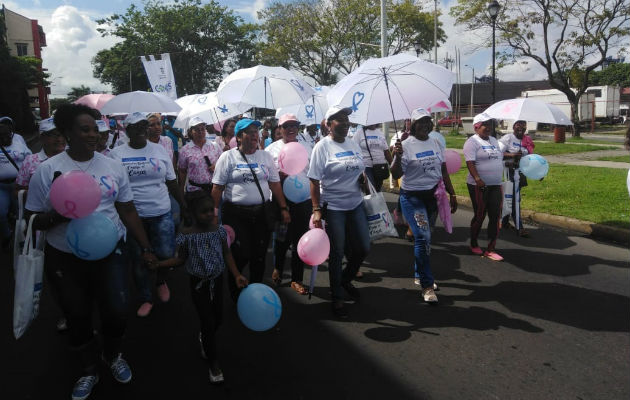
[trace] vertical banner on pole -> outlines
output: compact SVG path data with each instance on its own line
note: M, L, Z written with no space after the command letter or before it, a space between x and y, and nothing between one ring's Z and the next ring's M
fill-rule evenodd
M177 100L175 81L169 54L165 52L158 61L153 55L148 55L149 59L145 56L141 57L142 62L149 81L151 86L152 91L162 94L174 100Z

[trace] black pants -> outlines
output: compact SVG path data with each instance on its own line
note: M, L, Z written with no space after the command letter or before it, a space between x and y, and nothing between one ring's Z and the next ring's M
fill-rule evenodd
M493 251L495 247L499 229L499 222L502 210L502 185L493 185L485 186L483 190L479 190L477 185L467 184L470 197L472 202L474 213L471 223L470 232L472 247L478 247L478 237L482 227L486 214L489 218L487 229L488 242L487 251Z
M309 229L309 222L312 211L312 205L310 199L301 203L294 203L287 201L290 211L291 222L288 226L286 237L284 241L275 240L274 247L275 268L282 273L284 268L286 252L291 245L291 253L291 281L300 283L303 281L304 269L304 264L299 257L297 251L297 245L300 239Z
M47 278L57 293L60 305L67 320L69 345L76 352L85 374L95 373L99 354L94 336L93 318L94 302L98 308L103 337L104 356L109 360L121 351L122 340L126 329L126 316L128 304L128 267L125 243L121 239L113 252L104 259L96 261L81 260L72 254L61 251L47 244L45 251L45 271Z
M204 351L207 356L210 363L217 359L217 349L215 335L222 322L223 310L223 274L214 280L214 289L211 291L210 281L206 281L198 287L202 279L191 275L190 278L190 285L192 300L199 318L202 344Z
M254 283L262 282L265 269L265 259L270 237L270 229L267 225L263 206L238 206L228 202L224 202L222 208L222 224L229 225L234 229L235 235L235 239L231 246L232 253L237 267L239 271L243 271L246 266L249 265L249 282ZM236 288L235 279L232 273L228 271L228 288L233 299L236 300L240 291Z

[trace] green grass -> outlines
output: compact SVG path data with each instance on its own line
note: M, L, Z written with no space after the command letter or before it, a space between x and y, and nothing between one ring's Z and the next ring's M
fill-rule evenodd
M613 156L601 157L597 158L597 160L602 161L606 161L621 162L630 163L630 157L629 155L625 155L623 156Z
M618 149L618 146L598 146L590 144L559 143L543 142L539 142L535 141L535 153L542 155L549 155L566 154L602 150ZM462 149L467 138L464 136L454 136L448 135L444 137L446 138L447 148Z
M536 181L528 180L529 185L522 189L522 208L555 215L560 215L597 223L626 228L630 228L630 205L626 184L627 170L621 169L605 168L551 164L548 176L542 181ZM466 184L467 169L462 156L462 169L452 176L452 180L456 193L463 196L469 196Z

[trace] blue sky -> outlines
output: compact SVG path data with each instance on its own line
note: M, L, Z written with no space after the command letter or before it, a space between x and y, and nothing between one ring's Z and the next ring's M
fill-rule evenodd
M90 61L99 50L111 47L118 39L110 37L102 38L96 31L96 19L115 13L123 13L133 3L142 8L142 1L120 0L97 1L91 0L4 0L5 7L32 19L37 19L47 35L48 46L42 51L43 63L51 75L53 97L63 96L72 88L83 84L96 91L106 91L111 90L92 76L92 68ZM463 34L448 14L448 9L456 0L442 0L439 6L442 11L441 21L448 36L447 43L438 48L438 60L443 60L447 54L453 59L456 48L460 49L461 59L461 82L471 82L472 70L465 63L475 68L475 75L479 77L489 71L491 60L491 51L487 49L479 49L479 45L488 41L489 33ZM530 62L529 64L517 64L498 71L498 78L506 81L521 80L543 79L546 75L543 70ZM232 9L247 21L255 21L257 11L269 4L272 0L218 0L219 3ZM428 0L425 11L433 11L433 2ZM420 54L421 59L429 59L429 54ZM281 0L287 2L291 0Z

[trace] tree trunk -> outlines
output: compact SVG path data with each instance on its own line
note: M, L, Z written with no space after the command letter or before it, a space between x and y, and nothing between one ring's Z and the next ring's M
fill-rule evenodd
M571 103L571 108L573 127L573 137L580 137L580 130L581 130L579 114L579 98L575 98Z

